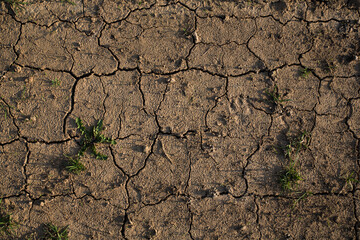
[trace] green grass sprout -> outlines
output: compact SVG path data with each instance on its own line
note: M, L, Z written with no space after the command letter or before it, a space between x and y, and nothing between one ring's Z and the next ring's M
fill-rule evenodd
M301 134L291 139L287 145L283 147L278 147L283 150L284 155L288 160L288 166L281 172L280 177L280 182L281 188L285 191L293 191L297 186L299 181L303 180L299 172L296 167L298 159L299 153L302 149L307 149L310 143L311 138L311 134L304 130Z
M86 168L80 161L80 160L79 156L72 157L65 155L64 155L67 159L68 160L66 168L69 172L71 172L75 174L79 174L80 172L85 170Z
M274 88L271 90L272 89L267 89L266 88L265 93L268 97L268 101L267 99L266 101L275 105L282 105L284 102L291 101L291 99L284 99L283 96L280 95L278 90L278 86L275 84Z
M13 230L18 226L18 223L16 222L12 219L12 215L5 212L5 211L1 206L0 211L0 234L3 235L5 235L4 234L9 236L12 235ZM0 201L0 205L2 201L2 199L1 198Z
M301 70L301 76L306 79L308 78L311 72L311 70L306 67L305 68Z
M52 86L57 87L55 86L60 86L60 82L61 84L60 79L59 81L56 77L53 81L52 79L51 82Z
M91 153L97 158L95 159L105 160L108 158L106 155L99 153L96 149L96 144L101 143L105 143L115 145L116 141L109 138L103 137L105 136L100 133L103 129L103 121L99 120L96 125L91 130L87 130L84 125L81 119L80 118L76 118L76 123L79 130L83 138L80 143L82 147L78 153L79 157L83 156L85 152L89 149L90 149Z
M49 224L46 224L45 234L47 238L45 239L58 240L68 240L68 226L64 227L65 228L60 228L56 226L51 223L47 223Z

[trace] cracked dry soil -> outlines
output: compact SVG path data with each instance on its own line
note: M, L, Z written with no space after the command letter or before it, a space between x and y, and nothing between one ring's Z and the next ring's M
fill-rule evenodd
M360 239L360 185L356 185L359 172L360 108L360 83L359 2L355 0L324 1L304 0L205 1L191 0L99 0L47 1L27 0L25 5L0 1L0 191L2 210L10 213L18 225L10 235L2 234L0 239L43 239L44 224L51 223L61 227L68 226L69 239L197 239ZM81 160L87 169L77 176L65 170L65 155L76 154L80 147L80 135L74 120L79 117L90 127L102 118L106 127L102 134L117 141L116 145L99 144L98 150L108 156L107 160L98 160L88 153ZM293 191L283 191L278 176L288 163L284 154L274 151L274 147L288 144L287 136L293 136L304 130L312 134L308 148L300 152L297 161L302 179ZM278 87L278 95L291 100L278 104L269 102L265 91ZM352 173L355 179L345 178Z

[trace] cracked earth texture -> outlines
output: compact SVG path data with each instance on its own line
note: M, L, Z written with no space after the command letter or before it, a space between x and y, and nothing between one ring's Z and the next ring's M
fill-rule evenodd
M360 151L360 82L359 1L269 0L240 1L156 0L94 0L50 1L26 0L27 5L11 4L7 1L0 1L0 184L1 207L19 224L11 236L0 235L0 239L43 239L45 223L68 227L70 239L306 239L360 239L360 184L345 178L351 174L358 179ZM87 126L93 126L99 119L103 119L105 128L103 134L116 140L116 145L99 144L98 150L108 156L107 160L98 160L88 153L81 159L87 169L77 176L65 170L65 155L75 155L79 149L81 137L74 120L79 116ZM280 173L287 165L286 157L275 146L288 144L287 136L293 136L303 131L311 132L311 141L308 148L299 153L297 163L302 179L293 191L284 191L279 182ZM291 100L278 104L270 103L265 91L277 87L281 97Z

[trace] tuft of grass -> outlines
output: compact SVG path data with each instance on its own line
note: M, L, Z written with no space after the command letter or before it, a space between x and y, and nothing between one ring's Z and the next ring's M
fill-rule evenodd
M60 228L56 226L51 223L47 223L49 224L46 224L45 235L46 235L46 239L55 240L68 240L68 226L61 228Z
M87 130L83 124L82 120L80 118L76 118L76 122L77 126L83 137L81 144L82 146L78 154L79 157L83 156L85 152L89 149L90 149L91 153L97 158L95 159L105 160L108 158L106 155L99 153L96 149L96 148L95 144L99 143L116 144L116 141L109 138L103 137L105 136L100 133L103 129L103 121L99 120L95 127L94 125L91 130Z
M284 97L280 95L278 90L278 86L275 84L274 88L271 90L272 89L267 89L266 88L265 93L268 97L268 98L267 102L271 103L275 105L282 105L284 102L291 101L291 99L287 99L283 98Z
M307 198L308 197L312 196L314 194L310 191L308 191L302 194L302 195L293 201L292 209L293 209L297 206L299 202Z
M51 85L55 87L60 86L60 82L61 84L60 79L59 81L56 77L54 80L51 80Z
M11 236L13 231L18 225L19 224L12 219L12 215L5 212L3 208L0 208L0 234L2 235L4 234L9 236L10 234ZM0 201L0 205L2 201L2 199L1 198Z
M283 150L284 155L288 160L288 166L281 172L280 177L280 184L282 189L286 191L293 191L297 186L299 181L303 180L299 172L296 167L299 152L303 149L307 149L310 143L311 138L311 134L304 130L301 134L291 139L287 145L279 148Z
M24 9L24 5L27 5L28 3L18 0L0 0L1 1L2 1L10 5L11 9L16 13L20 10Z
M21 91L20 96L20 100L24 100L28 98L28 92L26 86L27 85L24 85L22 90Z
M349 172L342 177L345 181L345 187L347 187L351 192L354 188L354 184L358 183L360 181L356 178L354 170L350 174Z
M0 112L2 111L4 115L5 120L7 120L7 117L10 115L7 105L3 104L0 102Z
M303 149L307 149L310 143L311 138L311 134L309 132L305 131L302 131L300 135L290 140L289 144L282 148L286 157L287 157L292 161L296 161L298 156L298 153Z
M306 67L305 68L301 70L301 76L306 79L308 78L311 72L311 70Z
M191 35L192 33L192 32L190 27L186 27L184 28L183 29L183 33L185 37L186 35L186 37Z
M66 168L69 172L71 172L75 174L78 174L86 169L84 165L80 162L80 160L79 156L73 157L69 157L71 156L64 155L67 159L68 160Z
M295 165L293 164L291 164L285 168L280 177L280 182L281 186L284 191L292 191L297 186L299 181L303 180L300 174L295 167Z

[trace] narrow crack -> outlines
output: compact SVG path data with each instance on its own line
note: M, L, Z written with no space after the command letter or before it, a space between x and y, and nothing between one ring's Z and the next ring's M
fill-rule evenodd
M21 136L21 138L19 138L27 142L28 143L40 143L48 145L52 145L64 143L71 141L76 138L74 137L68 138L63 140L55 141L47 141L39 139L32 140L34 139L30 137Z
M175 193L171 193L167 195L159 200L155 201L157 202L148 203L142 202L140 203L144 206L142 207L139 208L141 209L145 207L158 205L166 201L167 201L170 197L175 196L179 195Z
M347 105L349 108L349 114L345 117L344 122L346 125L348 129L346 130L350 131L354 139L359 140L359 137L358 139L357 135L353 129L351 129L349 122L349 121L352 116L353 112L353 108L352 101L354 99L349 99L347 103Z
M12 120L13 125L14 125L17 130L17 137L19 137L9 142L10 143L15 140L19 138L20 136L20 129L16 122L15 118L12 112L12 107L8 104L6 100L0 96L0 100L5 104L7 108L7 112L8 112Z
M129 224L130 224L130 222L127 212L125 211L124 219L121 229L121 234L123 238L127 240L128 238L126 236L126 225Z
M126 173L124 169L119 166L116 161L115 154L114 154L112 146L109 146L110 152L112 156L113 162L116 167L128 178L130 177L129 174ZM128 190L127 192L127 196L129 196Z
M120 136L122 128L122 124L123 122L121 116L123 113L123 106L121 106L121 110L120 108L118 116L119 121L119 125L117 133L117 138L115 139L123 139L121 138L120 137ZM129 136L131 136L130 134Z
M188 176L186 180L186 185L184 189L185 194L188 190L190 179L191 179L192 163L191 158L192 160L191 154L188 150L187 152L189 157L188 156L189 160L189 167Z
M138 11L149 10L155 6L156 4L156 2L155 2L148 7L136 8L133 9L129 8L128 7L129 11L126 16L119 20L114 21L110 22L108 22L104 20L105 23L109 25L111 24L118 23L124 21L128 19L130 15Z
M16 56L16 58L12 64L11 63L10 68L12 67L14 63L18 60L20 54L16 51L16 47L18 44L21 38L23 31L23 24L20 24L19 34L17 40L13 46L13 50Z
M158 141L159 134L158 132L155 136L155 137L151 146L150 151L146 158L145 158L143 166L138 169L135 174L131 175L130 176L127 182L129 182L131 178L135 177L135 176L139 175L139 174L146 166L148 160L151 155L154 154L154 147L157 141Z
M191 239L194 240L194 237L193 237L191 232L193 224L193 221L194 215L191 210L191 202L190 199L187 203L187 207L190 215L189 224L189 228L188 233Z
M23 186L21 190L27 192L28 194L28 188L29 184L28 182L27 165L28 165L31 153L27 142L25 142L26 152L25 158L24 161L22 168L22 173L24 177L25 181L25 185ZM29 193L29 197L31 198L31 196Z
M242 177L245 181L245 190L243 194L239 196L233 196L236 198L240 198L248 194L249 185L248 182L246 175L246 169L249 164L251 158L259 151L262 144L262 142L260 142L257 146L257 147L254 152L249 155L246 159L245 165L243 166L242 173Z
M140 74L139 81L138 79L137 85L142 98L142 103L144 112L148 115L149 115L149 114L146 109L146 101L144 91L142 89L141 85L141 81L142 77L143 77L141 72L139 72Z
M256 216L256 222L260 236L259 239L260 240L262 239L262 233L260 223L260 216L259 211L260 213L260 208L258 202L257 203L257 198L258 197L254 196L254 201L256 208L256 212L255 210Z
M30 203L30 206L28 214L29 223L31 223L31 213L33 210L34 205L34 201L33 199Z
M194 22L193 31L191 33L192 44L193 44L190 48L187 55L184 57L186 65L186 69L189 69L189 58L193 50L197 44L197 39L198 41L196 33L198 26L197 17L194 17Z
M158 134L161 133L163 133L162 128L159 121L157 112L160 110L162 104L165 100L166 94L168 92L169 84L171 82L168 82L165 87L164 94L163 92L162 98L159 103L159 104L155 110L153 112L155 118L155 122L158 128Z
M73 86L72 85L71 94L71 102L70 109L65 115L63 121L63 132L65 136L67 135L66 130L66 125L68 117L70 116L74 108L75 102L75 94L76 88L80 80L84 78L88 77L92 75L92 71L91 73L89 73L77 78L72 73L72 75L76 80Z
M106 104L105 104L107 99L109 96L109 95L106 91L106 89L103 82L101 78L99 78L99 80L101 84L103 92L103 93L105 96L105 97L102 103L103 109L104 109L101 119L105 119L104 118L106 114Z

